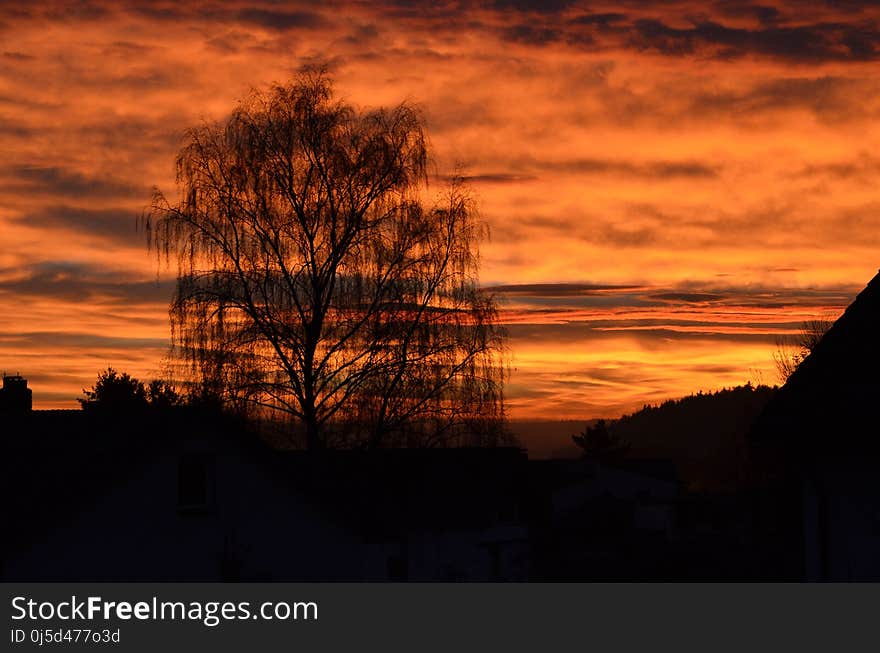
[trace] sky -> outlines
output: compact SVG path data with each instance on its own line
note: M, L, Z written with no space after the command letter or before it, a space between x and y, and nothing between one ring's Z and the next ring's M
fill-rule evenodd
M510 333L511 375L506 397L512 419L611 417L663 399L745 383L777 382L772 356L779 338L796 332L803 319L838 315L880 267L880 122L880 9L870 2L700 2L694 1L588 2L501 0L494 2L117 2L0 3L0 369L28 377L36 408L76 407L75 399L108 364L147 379L164 374L170 335L167 311L175 273L150 256L136 220L149 203L153 185L174 196L174 161L186 128L225 117L251 89L286 81L305 65L327 65L340 97L365 108L411 101L421 108L432 146L434 183L462 165L492 236L482 247L481 283L497 292Z

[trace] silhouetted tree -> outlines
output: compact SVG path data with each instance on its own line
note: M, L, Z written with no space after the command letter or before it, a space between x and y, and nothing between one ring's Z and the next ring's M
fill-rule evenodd
M105 371L99 373L96 383L89 389L83 389L84 398L77 399L83 409L98 409L116 412L127 412L138 411L148 408L162 408L180 404L184 400L170 384L162 380L154 380L146 384L124 372L121 373L109 366Z
M828 330L833 325L833 319L820 318L803 322L799 333L792 338L784 338L777 339L777 348L774 354L774 361L780 382L785 383L801 363L806 359Z
M587 426L581 434L572 436L573 442L584 450L584 456L601 461L610 461L622 459L629 451L629 445L611 432L605 419L601 419L591 426Z
M157 408L166 408L183 404L185 399L176 389L173 385L163 380L155 379L145 386L145 390L148 404L152 407Z
M91 390L83 389L84 398L77 399L83 408L98 407L123 411L141 409L147 406L146 390L143 384L137 379L124 372L120 373L111 367L99 374L96 382Z
M256 92L240 103L228 120L191 129L177 160L178 200L171 202L157 189L145 222L151 245L160 256L177 259L178 282L171 310L174 348L202 388L223 397L226 403L263 416L283 413L303 425L307 447L466 444L493 444L501 434L503 421L504 333L497 323L496 302L477 285L478 244L485 231L461 182L454 182L433 206L426 203L428 146L418 110L405 103L390 109L361 110L334 98L331 81L322 73L305 73L291 83Z
M692 490L727 491L742 489L751 481L749 477L751 463L748 452L748 433L753 423L774 395L777 388L747 384L711 392L699 392L685 397L648 406L610 422L609 427L613 433L630 444L629 454L637 458L667 459L673 461L680 479Z

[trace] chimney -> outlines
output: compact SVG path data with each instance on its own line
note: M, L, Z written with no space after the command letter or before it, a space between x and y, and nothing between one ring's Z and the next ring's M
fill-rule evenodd
M27 380L19 375L6 375L4 372L2 382L2 389L0 389L0 414L21 414L30 412L32 409L32 390L27 387Z

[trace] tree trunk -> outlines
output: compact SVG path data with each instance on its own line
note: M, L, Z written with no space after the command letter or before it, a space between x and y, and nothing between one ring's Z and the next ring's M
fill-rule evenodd
M309 451L316 451L322 448L322 444L317 423L313 416L310 416L305 420L306 424L306 446Z

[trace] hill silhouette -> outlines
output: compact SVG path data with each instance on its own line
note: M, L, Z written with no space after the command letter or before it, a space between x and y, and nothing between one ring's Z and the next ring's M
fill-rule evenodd
M630 445L629 456L637 458L664 458L674 461L681 480L693 491L730 491L741 489L745 482L745 469L747 458L746 436L758 416L776 392L776 387L744 385L709 393L699 393L675 400L670 400L656 406L646 406L640 410L610 422L609 427L614 436Z

